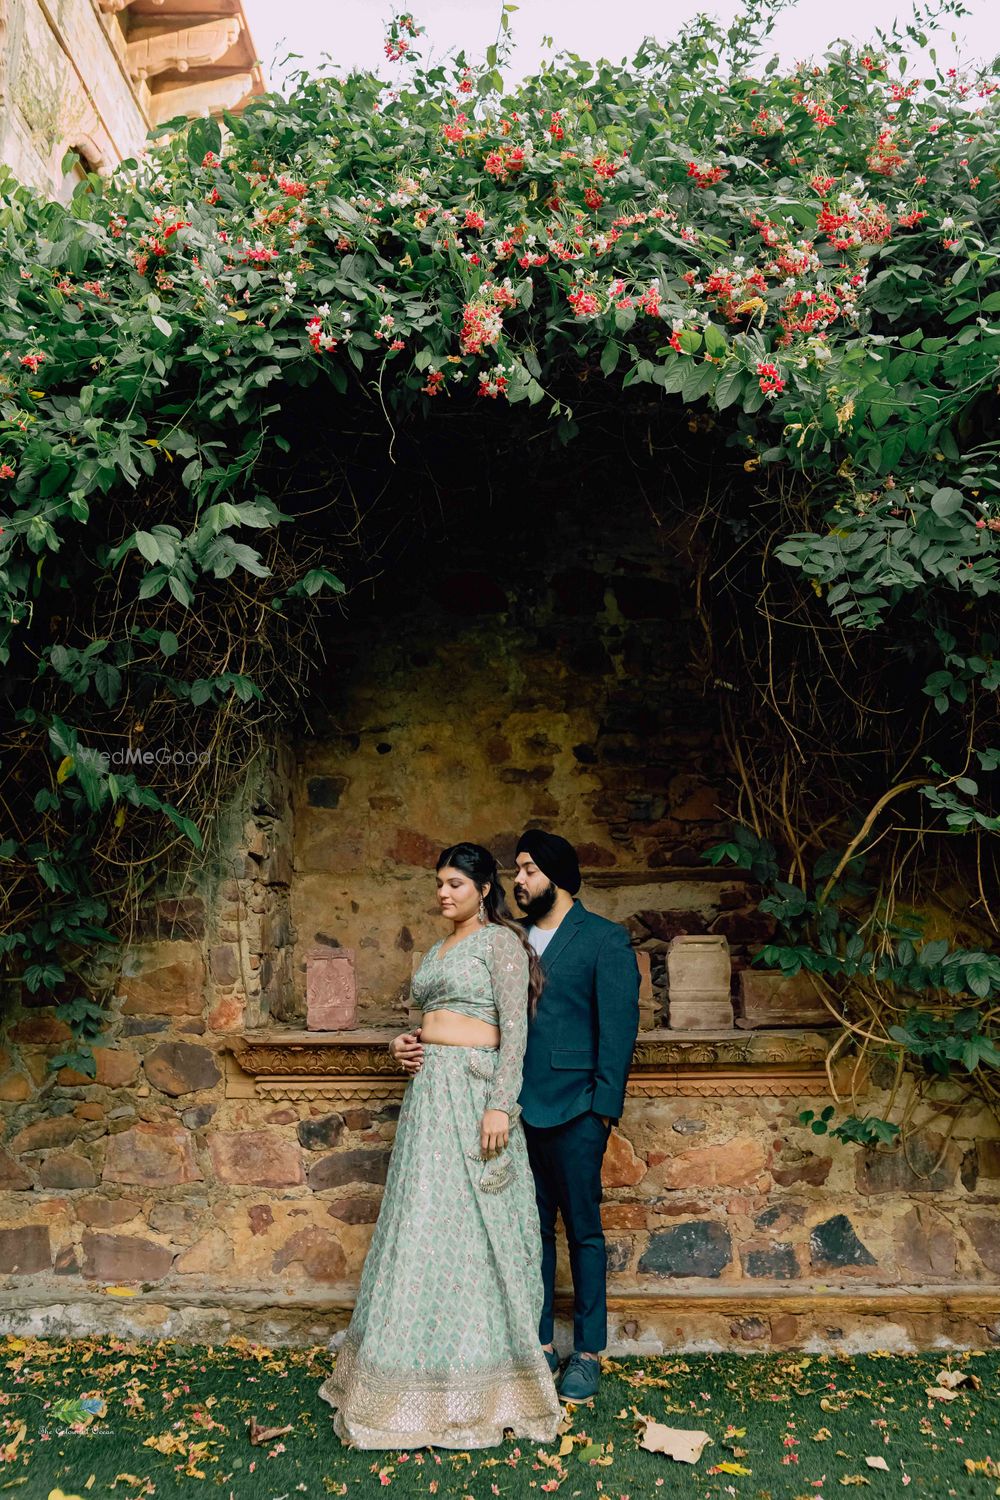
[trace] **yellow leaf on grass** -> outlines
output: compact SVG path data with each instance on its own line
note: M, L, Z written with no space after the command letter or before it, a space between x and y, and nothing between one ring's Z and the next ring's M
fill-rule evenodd
M713 1466L710 1472L746 1476L751 1474L752 1470L741 1464L729 1461L725 1461Z
M48 1496L48 1500L81 1500L81 1497L66 1494L60 1489L53 1489Z
M838 1482L843 1486L866 1486L870 1485L870 1480L866 1477L860 1474L842 1476Z
M20 1420L14 1430L14 1434L10 1441L0 1447L0 1462L9 1462L15 1457L18 1447L26 1436L27 1426L25 1420Z
M574 1438L568 1434L563 1437L559 1452L559 1457L564 1457L571 1452L574 1446Z
M811 1441L818 1442L825 1441L830 1439L832 1435L831 1431L825 1427L821 1427L812 1437Z

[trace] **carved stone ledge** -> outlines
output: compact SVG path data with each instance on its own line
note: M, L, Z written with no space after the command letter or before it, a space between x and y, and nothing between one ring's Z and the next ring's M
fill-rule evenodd
M627 1087L628 1097L819 1097L829 1092L825 1060L832 1038L821 1033L788 1030L684 1035L662 1030L642 1033L636 1046ZM230 1045L238 1070L257 1096L278 1100L329 1101L367 1103L399 1100L408 1080L386 1050L394 1029L327 1033L269 1029L234 1036ZM838 1071L852 1066L849 1060L837 1062Z

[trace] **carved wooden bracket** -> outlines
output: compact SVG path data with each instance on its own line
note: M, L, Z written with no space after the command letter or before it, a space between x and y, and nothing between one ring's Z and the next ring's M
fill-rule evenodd
M830 1092L825 1060L833 1039L819 1032L789 1031L688 1035L662 1030L639 1034L626 1091L630 1097L690 1096L817 1097ZM328 1033L269 1029L234 1036L229 1044L240 1073L253 1083L254 1094L278 1100L328 1100L346 1103L400 1099L408 1079L386 1050L394 1029ZM851 1067L850 1059L836 1064L838 1071Z

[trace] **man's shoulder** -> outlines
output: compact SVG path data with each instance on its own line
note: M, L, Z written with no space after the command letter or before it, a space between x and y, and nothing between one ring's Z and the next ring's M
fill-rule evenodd
M629 941L627 930L621 923L605 918L585 907L581 902L577 902L577 906L587 930L600 942L616 939L625 942Z

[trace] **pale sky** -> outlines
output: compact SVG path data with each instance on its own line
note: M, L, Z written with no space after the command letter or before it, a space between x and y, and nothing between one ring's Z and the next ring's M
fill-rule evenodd
M394 77L396 65L386 63L381 46L391 11L409 8L427 31L420 41L425 59L430 41L435 57L463 47L471 58L479 58L496 36L501 0L404 0L396 6L381 0L244 0L245 10L270 87L278 87L290 69L319 67L326 53L345 72L353 66L374 68ZM553 36L557 48L570 50L592 59L603 55L616 62L633 52L646 34L667 43L685 21L702 9L726 22L742 7L731 0L589 0L522 0L512 22L516 45L513 73L530 73L544 56L542 37ZM768 46L788 62L820 53L837 36L858 42L871 41L874 24L888 28L894 18L907 19L912 12L905 0L798 0L797 6L779 16ZM971 16L957 22L949 21L936 43L939 64L946 68L962 58L992 60L1000 50L1000 6L996 0L965 0ZM300 53L302 61L289 64L281 62L287 52ZM949 37L953 28L958 39L958 57Z

